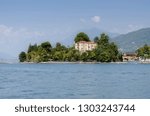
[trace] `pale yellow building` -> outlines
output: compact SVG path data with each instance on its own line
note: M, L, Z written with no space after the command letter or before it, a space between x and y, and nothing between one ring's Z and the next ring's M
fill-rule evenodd
M81 41L76 43L75 44L75 49L80 51L81 52L91 51L92 50L96 48L97 44L95 42L91 42Z

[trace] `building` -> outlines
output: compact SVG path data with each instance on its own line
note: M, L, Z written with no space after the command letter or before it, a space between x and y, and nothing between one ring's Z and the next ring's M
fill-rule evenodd
M134 61L138 60L137 54L135 53L124 53L123 56L123 61Z
M96 48L97 44L94 42L78 41L80 42L75 43L75 49L80 51L81 52L91 51L92 50Z

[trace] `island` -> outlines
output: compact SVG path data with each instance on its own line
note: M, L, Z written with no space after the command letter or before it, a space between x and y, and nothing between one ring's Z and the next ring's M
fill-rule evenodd
M67 47L59 42L58 41L54 47L53 47L49 41L44 42L39 45L36 44L32 45L30 44L28 48L27 52L22 51L19 55L19 60L20 62L35 63L60 62L87 62L91 63L100 62L120 62L133 60L132 61L138 60L143 61L149 61L150 55L150 46L146 45L136 50L135 53L131 54L123 53L120 51L119 51L118 47L114 42L110 42L110 39L108 35L104 33L100 34L99 38L97 35L91 42L91 40L87 34L83 32L81 32L77 34L74 39L75 44L70 47Z

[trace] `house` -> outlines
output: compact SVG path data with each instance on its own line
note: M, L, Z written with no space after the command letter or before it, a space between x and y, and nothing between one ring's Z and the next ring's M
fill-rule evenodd
M123 61L134 61L138 60L137 54L135 53L131 53L127 52L129 53L124 53L123 56Z
M81 52L91 51L96 48L97 44L94 42L80 41L76 43L75 44L75 49L80 51Z

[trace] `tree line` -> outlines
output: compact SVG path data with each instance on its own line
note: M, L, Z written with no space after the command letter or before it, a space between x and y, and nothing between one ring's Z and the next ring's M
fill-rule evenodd
M139 48L136 52L138 57L140 57L144 59L149 59L150 57L150 45L149 47L146 43L144 46Z
M91 51L87 51L82 53L77 50L76 50L74 46L70 47L67 47L58 42L53 48L51 44L51 43L47 41L48 42L44 42L39 45L36 44L32 45L30 44L26 53L24 51L19 54L19 58L20 62L34 62L38 63L41 62L56 61L77 62L75 61L91 62L95 61L96 62L111 62L122 61L122 53L120 53L117 46L114 42L110 42L109 40L109 36L104 33L102 33L99 37L95 37L93 41L97 43L97 47ZM87 34L83 32L81 32L76 35L75 40L74 38L75 43L81 41L91 41Z

